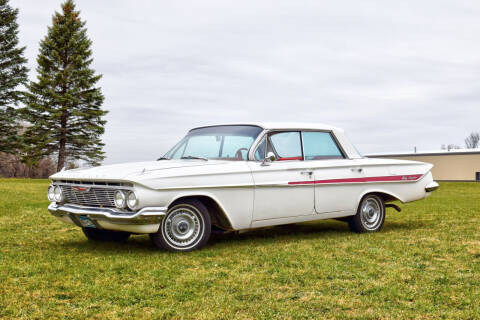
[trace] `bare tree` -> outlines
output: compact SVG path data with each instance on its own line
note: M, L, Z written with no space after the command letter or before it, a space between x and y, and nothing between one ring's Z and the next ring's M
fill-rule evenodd
M465 140L465 142L466 148L471 149L477 148L479 147L480 139L480 134L477 132L472 132Z
M457 149L461 149L461 147L455 144L447 144L449 145L442 144L441 146L441 150L446 150L448 151Z
M29 167L24 163L21 162L19 155L13 154L8 154L0 152L0 177L11 178L9 177L24 178L46 178L52 174L56 171L56 164L51 158L47 157L39 161L38 165Z
M447 149L448 151L457 149L461 149L461 147L455 144L449 144L447 147Z

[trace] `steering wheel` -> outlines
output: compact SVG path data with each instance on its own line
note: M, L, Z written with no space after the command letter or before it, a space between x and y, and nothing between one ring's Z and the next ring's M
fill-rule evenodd
M248 149L246 148L239 148L236 152L236 156L237 160L243 160L242 150L243 151L247 151L248 153Z

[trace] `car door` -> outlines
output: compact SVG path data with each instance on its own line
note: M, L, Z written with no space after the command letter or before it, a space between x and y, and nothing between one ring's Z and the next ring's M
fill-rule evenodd
M313 173L309 165L303 161L303 154L301 142L301 133L298 131L282 131L270 133L264 139L255 153L256 161L249 161L249 165L251 169L255 185L255 194L253 220L255 221L309 215L314 214L314 196ZM269 162L262 161L267 153L274 153L276 160Z
M302 131L302 138L305 157L305 163L309 165L313 170L314 174L315 198L315 211L320 214L334 212L355 212L356 206L360 192L360 186L355 181L364 176L364 172L357 164L355 160L348 159L340 146L334 137L333 133L324 131Z

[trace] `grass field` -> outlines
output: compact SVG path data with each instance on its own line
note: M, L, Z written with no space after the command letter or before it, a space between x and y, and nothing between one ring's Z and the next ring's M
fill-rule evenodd
M443 183L436 193L424 201L403 205L402 214L389 209L383 231L375 234L351 234L344 222L326 221L265 229L237 235L215 236L203 250L189 253L169 253L156 250L146 236L134 236L125 244L102 243L98 244L87 242L79 228L60 223L47 212L46 180L13 180L0 180L0 318L117 319L155 318L176 319L268 319L353 318L357 319L398 318L436 319L441 318L480 319L480 183Z

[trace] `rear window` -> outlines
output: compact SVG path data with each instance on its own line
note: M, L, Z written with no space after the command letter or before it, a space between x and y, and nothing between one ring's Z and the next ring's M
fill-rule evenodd
M344 157L332 135L328 132L313 132L307 131L302 133L305 157L305 160L313 160L336 159L343 159Z

